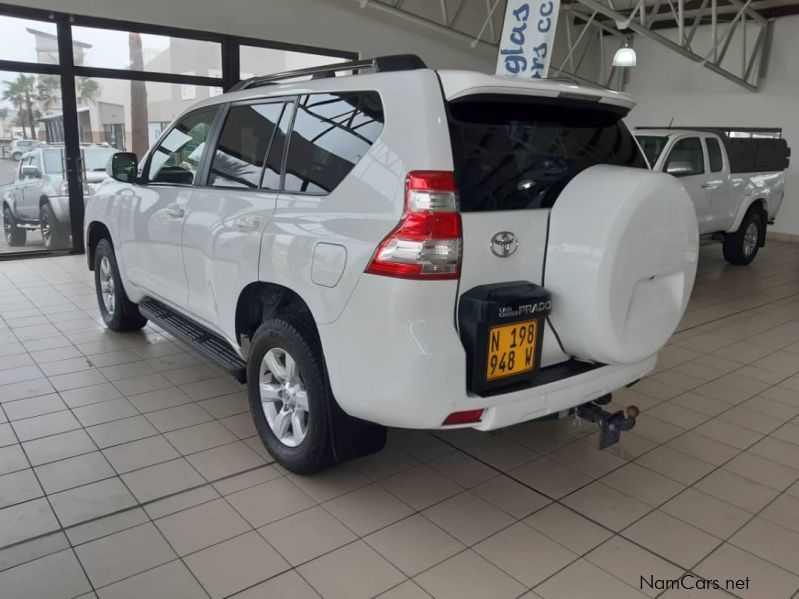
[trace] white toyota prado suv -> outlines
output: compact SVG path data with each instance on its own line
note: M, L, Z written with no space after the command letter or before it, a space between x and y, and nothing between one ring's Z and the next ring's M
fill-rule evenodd
M682 318L694 281L698 254L696 215L688 196L676 178L647 170L642 153L622 120L634 104L630 96L562 81L520 80L471 72L429 70L419 58L407 54L244 80L232 92L197 103L177 119L139 163L132 153L115 153L108 167L113 179L103 183L86 207L85 234L89 267L95 272L99 308L107 327L118 332L139 329L149 320L219 362L248 386L253 419L268 450L285 468L303 474L383 447L387 426L421 429L473 428L486 431L574 409L602 427L604 446L633 424L635 412L610 414L598 408L613 392L652 371L658 353Z

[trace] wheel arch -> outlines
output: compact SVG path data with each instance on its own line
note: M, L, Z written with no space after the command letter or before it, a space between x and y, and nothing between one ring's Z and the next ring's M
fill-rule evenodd
M238 343L242 345L254 334L260 324L266 320L277 316L301 318L305 319L317 337L319 335L315 320L308 304L301 296L294 291L282 285L261 281L248 284L241 292L237 302L235 316L235 332Z
M764 197L760 196L754 198L748 202L743 202L739 208L734 221L728 232L736 232L740 226L747 213L754 209L755 209L761 212L763 223L763 229L761 237L765 237L765 228L768 218L768 214L767 210L768 204L768 200Z
M86 243L86 255L89 270L94 270L94 259L97 246L102 239L107 239L113 245L110 232L108 228L104 223L97 221L93 221L87 226Z

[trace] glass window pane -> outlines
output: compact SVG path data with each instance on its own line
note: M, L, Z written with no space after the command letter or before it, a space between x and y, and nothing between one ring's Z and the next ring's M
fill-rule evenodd
M189 185L193 183L205 145L210 128L216 114L216 109L197 111L186 117L171 130L154 151L150 160L148 175L149 180L155 182Z
M718 172L722 170L723 166L723 161L720 146L718 140L714 138L706 138L707 147L708 153L709 165L711 172Z
M286 71L347 61L348 59L323 55L249 46L240 46L240 76L242 80L255 76L271 74Z
M243 188L257 188L260 182L264 161L274 136L277 124L286 109L285 102L234 106L229 111L216 149L209 176L209 184L213 186Z
M5 16L0 16L0 59L48 64L58 64L59 60L57 41L57 32L55 23L51 22L31 20Z
M203 86L192 86L197 100L184 100L183 85L157 82L145 82L99 78L78 78L76 82L79 134L81 143L105 144L116 149L136 152L141 159L149 147L153 146L174 119L202 98L207 98L211 88ZM52 128L55 133L60 133L61 138L47 137L57 141L63 141L62 117L59 112L48 119L53 122Z
M73 46L76 64L93 67L112 68L215 77L215 72L221 72L221 47L220 43L167 36L75 26L73 30Z
M379 95L375 92L341 94L314 94L302 97L299 104L290 139L284 188L288 191L318 193L328 193L338 185L369 149L383 128L383 112Z
M701 143L699 137L681 139L675 144L669 155L666 170L673 163L687 163L691 168L691 175L704 173L704 157Z
M68 218L68 201L65 195L65 183L61 167L50 172L45 154L50 151L44 143L48 139L47 115L62 113L59 77L4 71L0 71L0 187L0 193L7 204L7 214L4 214L4 235L0 235L0 253L41 250L46 250L40 227L22 228L16 224L38 225L42 210L40 201L43 196L47 197L57 209L55 227L58 233L53 248L69 247ZM38 168L35 177L31 171L22 172L22 165Z

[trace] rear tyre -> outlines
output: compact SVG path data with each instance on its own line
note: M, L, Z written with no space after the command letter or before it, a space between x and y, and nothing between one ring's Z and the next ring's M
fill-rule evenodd
M17 227L18 222L8 206L3 207L3 217L4 233L7 244L13 247L24 246L26 242L26 230Z
M47 202L40 208L40 224L41 232L45 247L48 249L64 249L68 247L70 234L68 229L64 224L59 222L56 217L51 205Z
M104 322L109 329L120 332L137 330L142 328L147 323L147 319L140 314L138 307L127 298L120 278L118 266L115 257L113 247L108 239L103 239L98 243L95 253L94 261L95 283L99 309Z
M723 253L726 260L732 265L748 265L754 260L762 243L763 225L763 217L758 209L750 209L745 215L737 232L725 234L723 244Z
M262 323L253 337L247 370L248 390L251 410L256 428L266 448L280 465L296 474L309 474L323 469L335 463L332 433L329 418L329 404L334 401L327 379L321 347L309 325L304 320L273 318Z

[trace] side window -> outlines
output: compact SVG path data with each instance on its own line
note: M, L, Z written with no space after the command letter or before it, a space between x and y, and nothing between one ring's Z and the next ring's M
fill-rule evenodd
M666 171L678 176L685 176L705 173L704 164L704 159L702 145L698 137L680 139L674 146L671 151L666 166Z
M279 123L286 119L292 105L285 102L268 103L232 106L227 115L214 155L209 174L209 185L221 187L246 188L258 188L261 182L266 160L266 171L263 175L265 189L279 189L283 141L285 135L276 135ZM275 146L278 140L279 149L276 158L270 148Z
M366 153L382 131L384 120L383 110L379 95L375 92L355 92L338 94L313 94L301 97L290 138L284 186L286 191L325 194L335 189Z
M154 151L151 156L147 180L153 182L192 185L196 174L210 128L216 114L216 109L196 112L186 117L173 128Z
M706 142L707 146L709 167L711 172L720 172L723 168L723 160L719 142L716 138L706 138Z

